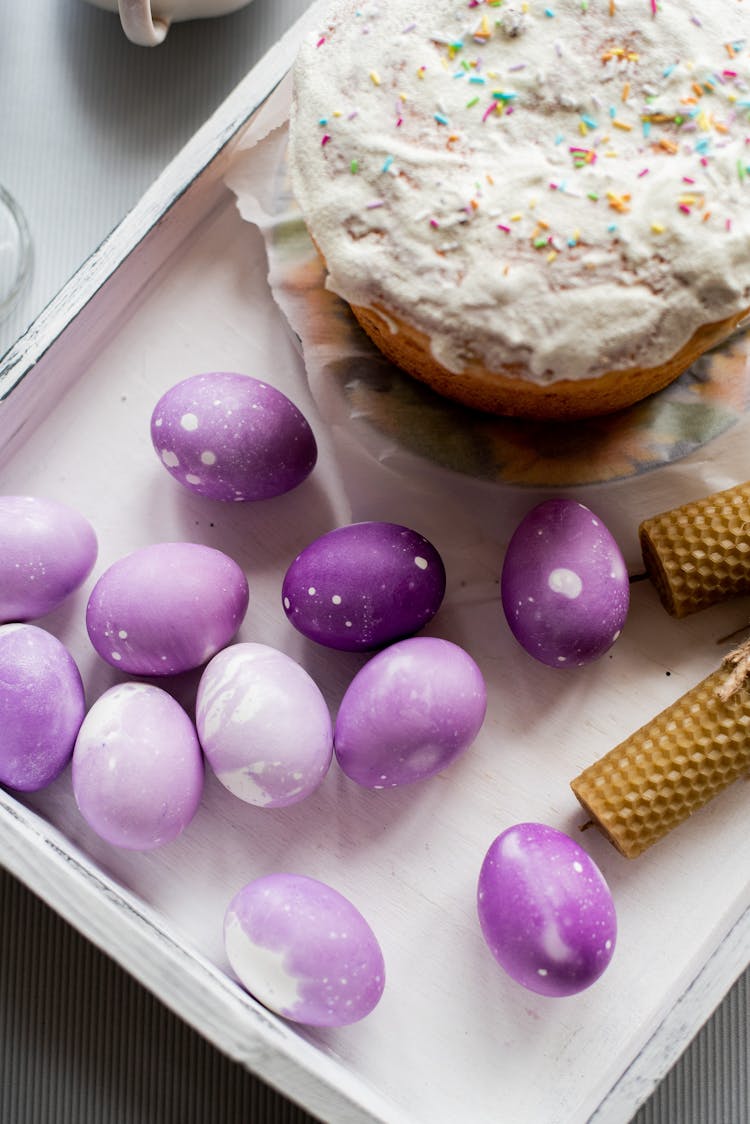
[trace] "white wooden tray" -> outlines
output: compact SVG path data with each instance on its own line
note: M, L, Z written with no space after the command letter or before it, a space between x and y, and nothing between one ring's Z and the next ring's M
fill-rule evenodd
M96 838L77 815L67 772L46 791L23 800L0 792L0 855L12 872L217 1046L326 1121L551 1124L625 1124L747 964L750 945L750 849L742 784L729 791L635 864L622 859L593 831L581 838L611 883L621 928L615 960L597 985L578 997L555 1001L527 994L502 975L480 939L474 903L478 867L493 837L512 822L537 819L575 834L582 820L567 784L580 769L706 674L716 664L716 640L747 618L747 606L721 606L682 625L665 617L648 583L633 586L633 610L613 656L569 679L520 657L498 611L497 582L503 545L532 493L483 485L462 529L474 537L471 555L433 515L420 526L445 553L450 575L446 602L429 630L465 645L482 665L491 691L488 721L476 746L448 772L417 787L383 794L357 790L334 767L319 792L299 807L272 812L240 804L209 776L199 816L176 844L149 854L120 853ZM74 504L92 520L100 539L100 557L88 585L42 623L69 645L81 668L90 702L119 676L96 657L84 632L83 611L92 582L113 559L151 540L190 539L221 547L244 564L251 586L251 606L239 637L278 645L308 666L334 708L362 658L315 648L290 629L280 605L280 577L295 554L318 534L349 519L352 509L333 440L308 393L301 358L268 290L262 239L239 215L223 179L243 126L287 72L301 36L319 17L315 6L258 65L4 359L0 375L0 492L44 494ZM388 969L387 993L371 1017L340 1032L307 1032L267 1013L232 980L220 940L224 907L237 888L253 877L276 869L291 869L330 881L360 907L381 939ZM268 378L298 401L314 426L322 454L314 475L295 493L255 506L210 504L181 491L159 465L149 443L148 418L159 395L181 377L209 369L238 370ZM356 511L414 524L420 499L386 473ZM599 507L611 496L611 515L631 563L636 555L635 529L622 522L624 489L598 492ZM698 460L669 477L675 503L692 497L703 476ZM733 447L726 483L750 477L750 452L746 440ZM189 708L196 676L168 684ZM628 487L648 508L654 482L635 480ZM450 510L450 478L435 478Z

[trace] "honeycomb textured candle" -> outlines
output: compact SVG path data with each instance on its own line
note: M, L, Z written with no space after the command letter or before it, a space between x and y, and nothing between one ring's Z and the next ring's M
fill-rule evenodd
M724 600L750 592L750 483L744 483L647 519L640 525L639 532L644 565L667 611L674 616L680 618Z
M714 672L572 781L572 790L595 823L625 857L635 858L745 773L750 772L750 692L744 685L725 701L716 693L728 677L725 669Z

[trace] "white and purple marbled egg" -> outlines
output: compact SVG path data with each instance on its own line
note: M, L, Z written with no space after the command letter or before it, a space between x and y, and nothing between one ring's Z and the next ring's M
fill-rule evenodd
M72 776L75 799L83 818L100 837L116 847L139 851L150 850L173 841L194 818L203 792L204 766L196 731L188 716L171 695L155 685L128 682L108 689L93 703L80 728L73 753Z
M530 655L549 666L561 668L581 666L601 657L618 639L629 609L629 579L622 555L614 538L598 516L581 503L570 499L559 498L545 501L531 510L517 527L509 543L502 568L501 597L506 618L515 638Z
M98 579L88 600L86 622L90 639L98 654L110 665L130 674L150 676L166 676L199 667L229 642L238 630L247 609L249 597L248 584L241 567L223 552L204 545L184 542L169 542L145 546L113 563Z
M51 783L62 771L70 759L75 741L85 713L84 689L78 667L66 647L53 635L32 624L5 624L0 627L0 783L20 791L36 791Z
M256 501L280 495L298 486L311 473L317 458L316 441L307 419L287 396L268 384L246 375L232 372L209 372L192 376L176 384L162 396L151 414L151 436L154 447L162 463L176 480L189 490L212 499L226 501Z
M464 649L449 641L431 637L412 637L390 646L373 657L357 673L343 696L335 723L334 746L337 761L346 775L362 786L374 789L391 788L422 780L444 769L472 744L483 724L487 702L486 684L478 665Z
M242 801L262 807L281 807L303 800L319 786L331 765L333 741L331 715L320 689L304 668L284 653L265 644L247 642L233 645L214 656L202 674L196 700L196 727L206 758L221 783Z
M283 606L289 620L307 638L334 649L356 652L373 649L418 631L435 615L443 599L446 582L445 568L437 549L418 532L397 524L373 521L342 526L320 537L299 554L289 567L283 580L282 593Z
M33 496L0 496L0 622L21 622L37 619L52 611L82 585L94 566L98 548L96 535L89 521L76 510L56 501Z
M498 963L515 981L530 990L546 996L561 997L576 994L593 984L608 966L614 953L617 927L613 898L602 874L588 854L570 836L540 823L521 823L508 828L493 841L482 864L478 884L478 915L484 939Z
M381 948L368 922L348 899L327 884L303 875L280 873L263 876L241 888L226 910L224 925L225 948L230 965L245 988L266 1007L285 1018L306 1025L324 1027L346 1026L368 1015L381 998L385 982L385 967Z

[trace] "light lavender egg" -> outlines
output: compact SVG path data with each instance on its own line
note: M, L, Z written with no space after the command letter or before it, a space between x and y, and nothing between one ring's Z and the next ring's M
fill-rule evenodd
M85 712L84 689L78 667L66 647L53 635L32 624L5 624L0 627L0 783L20 791L36 791L51 783L67 765Z
M332 761L332 724L329 709L317 684L302 666L278 649L250 642L232 645L213 657L201 676L196 701L196 727L206 758L221 783L242 801L262 807L281 807L303 800L320 785Z
M474 742L483 723L487 704L486 684L479 667L466 651L450 641L431 637L412 637L390 646L370 659L357 673L343 696L335 723L334 748L339 765L348 777L365 787L374 789L393 788L427 778L446 768Z
M91 593L86 612L86 624L93 647L107 663L127 673L148 676L166 676L199 667L229 642L238 630L247 609L249 597L248 584L241 567L223 552L207 546L184 542L150 544L116 561L100 576Z
M298 486L311 472L317 460L317 446L311 427L302 413L287 396L269 384L243 374L228 372L208 372L186 378L168 390L154 408L151 420L151 439L161 462L174 478L190 491L216 500L229 501L256 501L280 495Z
M484 939L496 960L511 977L527 989L553 998L574 995L592 985L609 965L614 952L617 927L614 901L602 873L586 852L570 836L540 823L521 823L508 828L493 841L482 864L478 884L478 915Z
M580 502L559 497L543 502L529 512L516 529L509 543L502 568L501 597L506 619L517 641L534 658L552 667L566 668L584 665L603 656L619 637L629 609L629 578L620 549L602 520Z
M20 622L38 619L56 608L85 581L94 566L98 547L96 535L89 521L78 511L64 504L40 497L11 495L0 497L0 622Z
M224 925L225 948L230 965L245 988L266 1007L289 1020L312 1026L333 1027L354 1023L369 1014L381 998L385 982L385 967L381 948L369 924L355 906L339 892L318 880L296 874L276 873L251 881L234 896L226 911Z
M186 712L166 691L154 685L128 682L108 689L93 703L82 724L73 751L72 776L75 799L83 818L100 837L119 848L140 851L150 850L171 842L188 826L197 811L203 790L204 766L196 731Z
M372 521L339 527L311 543L290 565L283 580L282 593L283 606L289 620L307 638L334 649L349 651L370 650L416 632L435 615L443 599L446 582L445 568L437 549L419 533L398 524Z

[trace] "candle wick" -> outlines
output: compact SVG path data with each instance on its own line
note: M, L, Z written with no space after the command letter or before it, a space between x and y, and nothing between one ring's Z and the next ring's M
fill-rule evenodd
M745 632L750 628L750 625L746 624L735 629L728 634L720 638L715 642L718 644L724 644Z

